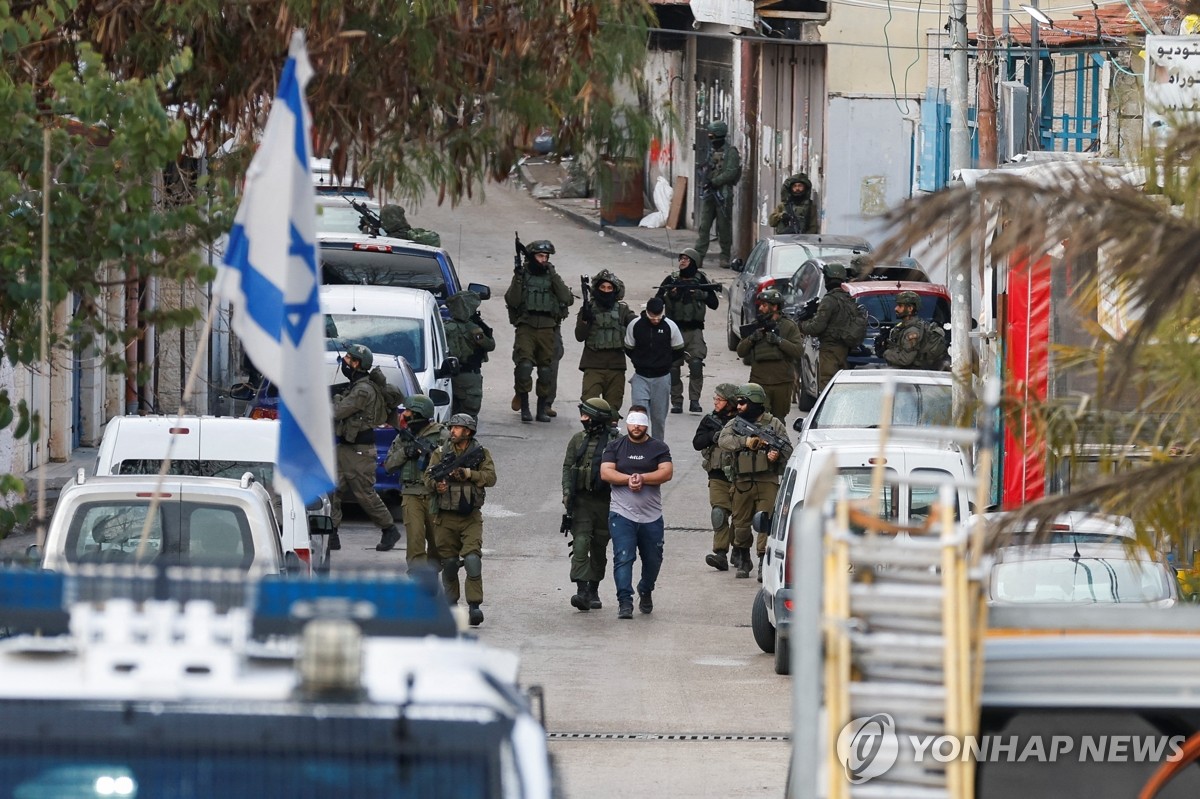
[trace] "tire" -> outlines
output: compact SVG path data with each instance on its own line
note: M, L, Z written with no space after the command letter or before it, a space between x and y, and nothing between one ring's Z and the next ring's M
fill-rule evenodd
M734 331L731 317L727 317L727 346L730 351L736 351L737 347L740 342L740 339Z
M790 674L790 642L780 634L778 628L776 628L773 642L774 662L775 673L779 675L786 675Z
M752 632L756 643L764 653L770 654L775 652L777 636L775 627L770 623L766 606L767 597L763 589L759 589L753 600L751 619Z

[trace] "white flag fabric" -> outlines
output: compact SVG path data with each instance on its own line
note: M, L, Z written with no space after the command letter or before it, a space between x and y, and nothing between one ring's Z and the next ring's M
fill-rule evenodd
M313 72L307 53L303 31L296 31L261 141L246 175L242 202L237 212L216 285L216 292L233 306L232 326L253 364L278 388L280 432L276 476L293 485L308 503L336 486L336 472L329 391L324 378L324 319L319 300L319 256L316 240L316 200L310 168L311 118L303 91Z

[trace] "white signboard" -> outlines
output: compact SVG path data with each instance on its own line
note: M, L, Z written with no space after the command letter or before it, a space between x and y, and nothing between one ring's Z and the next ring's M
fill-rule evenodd
M1200 123L1200 36L1169 36L1147 35L1145 46L1145 94L1144 121L1148 143L1159 142L1172 126L1182 121Z
M696 22L711 23L750 29L754 27L754 20L755 8L753 0L689 0L689 4Z

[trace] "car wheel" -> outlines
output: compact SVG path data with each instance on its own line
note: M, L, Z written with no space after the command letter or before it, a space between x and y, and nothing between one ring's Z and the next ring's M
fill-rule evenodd
M727 315L727 346L730 351L736 351L737 347L740 342L740 339L734 330L732 317Z
M759 589L754 598L751 617L751 628L756 643L762 651L768 654L775 652L777 636L775 627L771 624L768 616L766 604L768 597L763 589Z
M781 675L786 675L790 674L790 644L786 637L781 634L778 628L776 628L773 644L774 656L774 665L775 673Z

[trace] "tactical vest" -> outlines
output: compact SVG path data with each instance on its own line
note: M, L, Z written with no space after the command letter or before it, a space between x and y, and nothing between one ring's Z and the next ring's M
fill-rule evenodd
M424 487L422 480L424 472L428 465L429 456L419 456L415 458L408 458L402 466L398 476L406 489L413 487ZM431 421L421 432L417 437L437 443L445 432L445 428L439 423ZM427 490L421 493L428 493Z
M731 465L731 457L733 453L721 448L715 442L702 450L701 449L702 467L707 474L716 471L725 472ZM722 421L718 416L718 422Z
M623 349L625 329L620 320L624 303L617 302L611 310L601 310L592 303L594 319L584 345L591 350L616 350Z
M774 462L769 461L767 449L753 450L742 448L730 454L730 467L726 472L731 480L750 479L763 474L777 475L785 465L785 459L781 458ZM762 417L755 423L765 428L774 428L770 423L774 417L769 419Z
M346 418L335 420L335 433L341 443L354 444L365 444L374 442L373 428L384 404L381 391L367 378L361 378L353 383L345 400L356 404L356 411Z
M571 468L571 483L573 492L586 492L595 495L609 495L611 486L600 479L598 458L595 451L602 446L600 436L588 434L581 443L583 451L575 450ZM611 435L605 435L603 439L603 446L611 440Z
M772 343L765 337L755 342L748 356L748 361L750 365L774 361L784 360L785 356L782 350L778 344Z
M470 481L463 481L447 480L448 489L445 494L435 494L439 510L463 515L467 515L484 505L486 490ZM456 456L452 443L448 442L441 449L441 459L446 460Z
M456 320L446 320L444 325L448 347L451 355L456 357L465 364L476 354L477 348L472 334L476 326L469 322L464 322Z
M706 293L693 288L688 299L675 299L671 298L669 289L665 297L667 316L678 324L688 324L692 323L703 324L707 308L705 303ZM674 283L670 288L678 288L682 289L709 282L707 278L699 271L694 279L683 279L678 271L672 273L671 278Z
M524 311L558 317L561 313L561 305L553 290L553 281L548 271L544 274L538 275L531 272L526 273L523 283L524 289Z

